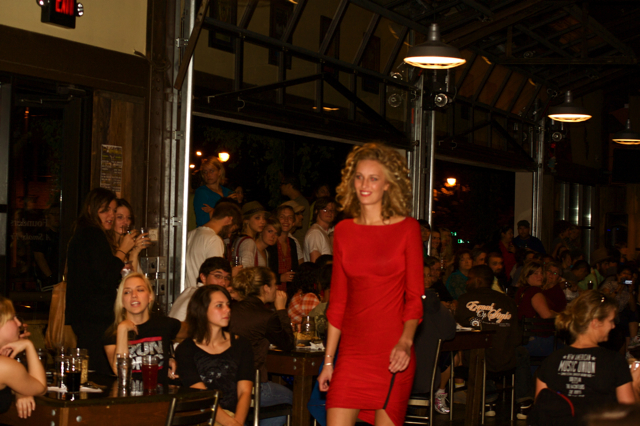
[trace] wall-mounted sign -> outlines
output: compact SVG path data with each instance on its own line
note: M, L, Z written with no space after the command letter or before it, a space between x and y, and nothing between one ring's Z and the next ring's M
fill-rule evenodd
M47 1L39 1L42 10L41 17L41 22L54 24L73 29L76 25L76 16L78 8L77 3L76 5L77 0L49 0Z
M101 162L100 187L109 189L116 193L117 197L121 197L123 159L123 147L111 145L101 145Z

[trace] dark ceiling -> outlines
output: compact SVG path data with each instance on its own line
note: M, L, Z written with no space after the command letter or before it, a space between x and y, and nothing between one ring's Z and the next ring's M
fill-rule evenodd
M414 29L427 27L432 22L439 23L444 41L463 49L470 49L494 62L510 67L557 91L572 90L576 97L601 89L608 91L622 90L627 93L640 87L640 83L635 81L639 74L640 36L638 25L640 18L640 0L589 0L585 1L541 0L351 0L356 4L384 15L387 10L391 15L412 21Z

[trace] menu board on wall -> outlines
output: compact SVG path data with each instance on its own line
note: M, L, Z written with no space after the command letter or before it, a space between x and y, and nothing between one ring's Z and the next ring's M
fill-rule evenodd
M121 194L122 169L123 165L123 149L121 146L107 145L101 145L101 162L100 183L100 187L111 190L116 193L117 197L120 198Z

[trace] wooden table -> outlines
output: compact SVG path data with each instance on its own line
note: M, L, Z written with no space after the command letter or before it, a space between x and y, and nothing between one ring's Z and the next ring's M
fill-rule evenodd
M442 342L441 347L441 351L445 351L454 352L464 350L470 350L469 365L469 375L467 383L467 397L465 411L465 426L476 426L480 424L483 408L482 404L483 374L485 359L485 349L491 346L494 331L472 331L470 332L456 332L454 339ZM450 419L452 418L453 412L453 392L450 392L451 398L451 406ZM453 381L453 366L452 364L450 386L454 386Z
M310 398L314 383L314 376L319 375L319 369L323 362L324 356L324 352L304 350L297 349L291 352L275 351L269 351L266 362L267 371L272 374L279 375L290 375L294 377L293 394L293 401L292 426L309 426L311 419L310 413L307 408L307 404Z
M214 391L198 390L189 388L183 389L175 387L159 386L155 394L135 396L127 395L121 395L116 386L112 386L115 379L89 377L96 382L108 386L102 393L91 393L81 392L77 394L63 394L55 392L49 392L43 396L35 397L36 408L28 419L19 419L14 402L9 411L0 415L0 422L16 426L47 426L51 425L60 426L82 425L91 426L130 426L161 425L165 424L170 402L177 395L191 396L196 394L206 396L213 395Z

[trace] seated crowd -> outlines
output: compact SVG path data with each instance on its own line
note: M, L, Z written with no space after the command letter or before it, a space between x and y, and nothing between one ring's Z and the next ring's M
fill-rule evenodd
M289 199L270 214L257 200L242 204L218 183L222 165L214 161L207 163L205 183L194 201L199 226L187 234L185 291L176 298L167 317L154 308L155 291L140 268L139 253L150 244L147 235L133 229L132 206L103 189L91 191L69 245L67 318L78 335L78 346L91 349L92 367L103 373L114 373L117 354L132 355L134 379L141 374L141 356L150 353L158 357L160 383L177 382L196 389L219 389L223 391L216 423L225 426L243 426L249 412L253 381L259 371L262 406L293 403L290 388L270 381L265 364L270 344L287 351L295 347L295 333L306 318L314 322L319 336L325 337L332 270L332 233L336 220L336 202L323 190L311 205L301 195L297 179L286 177L280 189ZM640 401L640 369L629 370L625 357L639 345L637 306L637 266L616 250L596 250L587 264L572 227L562 223L548 255L541 241L529 234L529 222L519 221L516 239L510 226L501 229L495 243L454 250L451 231L420 221L423 245L424 271L423 321L416 332L414 341L417 363L413 394L435 393L435 411L447 414L451 400L464 402L463 389L447 401L447 385L452 368L455 374L454 389L464 388L466 353L439 353L435 382L431 383L436 342L453 338L458 325L494 331L493 344L485 353L488 378L485 413L493 416L497 376L514 374L518 419L530 416L535 425L561 415L554 411L559 394L575 409L576 416L565 422L581 421L586 412L610 402L628 404ZM35 408L32 396L46 391L46 381L32 344L22 336L10 300L0 300L0 360L2 388L16 391L18 412L25 417ZM528 318L555 320L556 330L569 333L561 343L555 335L534 335L523 341L522 321ZM82 306L83 298L98 296L97 289L110 286L118 279L117 294L101 298L95 306ZM29 370L10 359L25 349L27 354ZM284 424L285 418L262 419L261 425L275 426ZM82 288L83 280L90 276L95 280L93 289ZM545 357L538 369L530 364L530 357Z

